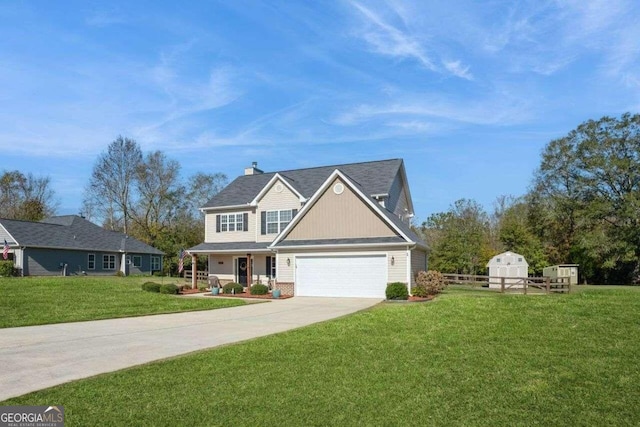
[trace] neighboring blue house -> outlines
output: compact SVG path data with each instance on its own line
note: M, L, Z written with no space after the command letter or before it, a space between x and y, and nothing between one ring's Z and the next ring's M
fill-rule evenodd
M126 275L133 274L149 274L162 269L162 252L155 248L120 232L109 231L79 216L69 215L48 218L40 222L0 219L0 243L6 240L10 247L9 258L24 276L66 275L75 274L102 275L114 275L119 271Z

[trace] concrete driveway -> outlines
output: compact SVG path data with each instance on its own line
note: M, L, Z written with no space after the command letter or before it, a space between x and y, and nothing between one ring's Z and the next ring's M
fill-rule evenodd
M277 333L350 314L370 307L378 303L377 299L296 297L289 299L215 310L82 322L0 329L0 401L9 398L74 380L191 352Z

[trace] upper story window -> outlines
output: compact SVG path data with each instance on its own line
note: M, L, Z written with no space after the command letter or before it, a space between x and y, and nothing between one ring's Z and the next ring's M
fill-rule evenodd
M298 210L279 210L275 211L270 211L262 212L262 219L261 234L277 234L281 232L290 222L297 211Z
M220 214L216 215L216 232L248 231L248 213L230 213L226 214Z

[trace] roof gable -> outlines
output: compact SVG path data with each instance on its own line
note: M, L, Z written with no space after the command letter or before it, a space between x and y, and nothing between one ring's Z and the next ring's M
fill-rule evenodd
M313 209L318 201L333 184L338 179L347 187L368 207L399 236L407 243L417 243L423 246L425 245L419 238L415 239L411 239L405 229L398 225L399 220L395 222L393 214L384 209L369 196L363 193L359 185L353 181L337 168L325 181L324 183L309 200L301 210L287 226L274 240L271 246L276 246L281 242L286 239L289 234L311 209ZM412 233L416 238L415 233Z
M386 237L395 237L399 234L387 223L381 215L369 206L339 177L335 177L317 198L312 209L302 216L297 223L282 240L287 242L293 240L328 239ZM336 187L340 192L336 192Z
M277 174L303 197L309 199L337 168L359 184L364 190L367 195L380 194L388 194L394 179L403 164L401 159L386 160L309 168L240 176L233 181L204 206L202 210L221 208L231 206L240 206L249 205L265 188Z
M300 194L298 190L287 180L282 177L279 173L275 173L271 180L269 181L250 203L251 206L257 206L260 200L267 194L274 184L280 182L299 198L300 203L306 202L306 198Z

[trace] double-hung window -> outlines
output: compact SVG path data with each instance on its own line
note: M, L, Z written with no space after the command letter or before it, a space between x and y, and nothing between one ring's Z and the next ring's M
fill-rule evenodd
M96 259L96 255L94 254L88 254L87 263L87 269L92 270L96 269L95 268Z
M219 232L248 231L246 222L248 221L248 214L242 213L232 213L228 214L221 214L217 216L217 231Z
M138 268L142 266L142 256L138 255L133 255L132 258L133 266Z
M102 265L103 270L115 270L115 255L103 255L103 267Z
M154 271L160 271L161 268L160 263L160 257L158 256L151 256L151 270Z
M293 215L293 210L280 210L278 211L267 211L265 217L266 221L266 234L277 234L281 232L287 225L292 219Z

